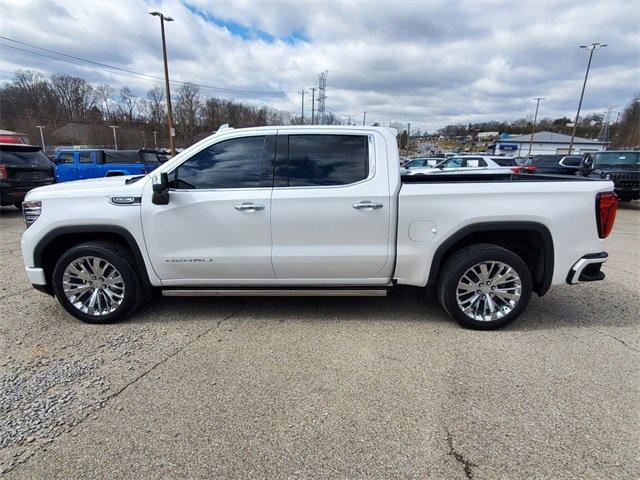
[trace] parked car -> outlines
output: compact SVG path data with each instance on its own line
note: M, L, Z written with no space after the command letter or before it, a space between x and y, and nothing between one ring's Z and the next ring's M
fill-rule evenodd
M612 230L617 204L612 181L580 177L502 174L497 177L472 175L400 176L398 150L394 131L381 127L309 126L282 126L224 130L197 143L146 176L105 178L43 187L29 192L23 207L27 226L21 244L28 279L38 289L54 295L67 311L85 322L108 323L128 316L157 290L165 296L334 295L382 296L396 284L418 286L436 294L446 312L467 328L494 329L512 322L524 311L533 291L541 297L554 285L602 280L601 266L607 259L604 240Z
M13 205L20 209L23 200L27 192L34 188L54 183L54 165L42 151L40 147L27 144L0 137L0 202L1 206Z
M571 175L575 175L579 169L582 159L582 155L565 155L557 154L555 155L538 155L522 158L522 164L531 167L535 167L535 172L540 173L545 173Z
M528 168L520 168L514 157L498 157L471 155L458 155L441 160L433 166L419 166L408 169L406 175L428 174L443 170L450 172L461 171L468 171L469 169L480 170L487 169L496 170L505 169L517 173L521 171L531 171L534 169Z
M580 174L585 176L608 179L613 181L615 186L615 191L621 201L628 201L640 199L640 152L636 151L605 151L585 154L580 167Z
M403 165L402 164L401 173L402 175L410 174L411 169L422 168L429 168L434 167L443 159L439 158L421 157L411 159Z
M114 150L92 149L58 149L54 157L56 180L60 182L103 177L146 174L152 171L160 165L158 153L152 150Z

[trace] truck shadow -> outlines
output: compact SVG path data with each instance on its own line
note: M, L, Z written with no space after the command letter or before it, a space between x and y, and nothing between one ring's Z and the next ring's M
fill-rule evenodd
M22 211L18 209L13 206L7 206L3 207L0 207L0 217L9 218L17 217L21 217L22 215Z
M398 287L386 297L237 297L215 298L160 298L134 315L128 322L144 323L151 322L194 322L225 318L225 313L252 321L285 323L290 322L359 322L368 321L377 322L410 323L421 322L429 325L450 328L462 328L444 312L436 298L429 298L424 289L409 287ZM500 331L532 331L575 327L580 328L637 325L639 321L634 314L634 306L628 303L624 305L616 304L616 299L610 298L606 302L606 294L597 295L585 288L571 294L570 298L561 291L550 293L543 298L533 297L527 309L521 317Z

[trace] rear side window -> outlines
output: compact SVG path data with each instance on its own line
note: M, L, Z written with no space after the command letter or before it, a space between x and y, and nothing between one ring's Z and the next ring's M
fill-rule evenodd
M360 135L314 135L289 135L288 173L288 186L327 186L351 184L365 179L369 176L368 137Z
M8 146L3 146L0 150L0 164L19 166L28 165L36 165L40 167L44 167L51 166L52 164L48 157L38 148L30 147L24 148L20 148Z
M137 150L104 150L104 164L132 164L141 163L139 154Z
M253 188L260 187L262 174L262 159L265 140L265 136L256 136L231 139L217 143L197 153L178 167L176 173L175 188L183 189Z
M471 158L466 160L466 167L485 167L488 165L487 164L484 159L478 158Z
M69 164L74 162L74 154L71 152L65 152L60 154L57 160L58 165L59 164Z
M87 164L94 163L94 156L93 152L80 152L79 155L79 163L82 164Z
M514 158L498 157L492 157L492 160L500 166L510 167L511 166L517 166L517 162Z

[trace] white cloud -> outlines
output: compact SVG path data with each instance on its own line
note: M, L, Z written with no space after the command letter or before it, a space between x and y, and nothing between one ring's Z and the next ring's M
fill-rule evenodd
M577 45L598 41L610 44L594 56L584 107L585 111L604 111L610 104L621 108L640 87L640 11L638 2L511 2L502 4L473 2L283 2L269 1L237 2L124 0L107 2L0 1L0 9L12 15L3 15L0 27L3 36L81 57L161 77L162 69L158 20L147 12L160 9L176 21L166 25L171 78L234 89L285 91L284 96L232 95L237 99L266 104L298 113L301 98L294 92L315 85L318 72L329 69L327 108L360 119L364 110L371 121L408 121L421 128L435 129L448 123L517 118L532 113L531 97L547 96L541 116L571 115L576 107L588 54ZM117 87L128 83L140 92L162 82L152 82L83 67L0 47L0 80L9 80L14 69L31 67L49 73L62 71L86 77L93 82L108 82ZM203 95L229 96L203 89ZM4 44L26 48L1 39Z

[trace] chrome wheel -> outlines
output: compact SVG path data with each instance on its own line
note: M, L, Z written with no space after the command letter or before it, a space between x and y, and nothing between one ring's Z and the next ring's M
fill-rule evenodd
M113 312L123 303L125 292L125 285L121 274L111 263L101 258L93 256L85 256L72 261L63 272L63 290L66 297L75 308L88 315L103 316Z
M507 264L495 261L486 261L475 265L468 269L462 276L456 288L456 298L458 306L469 318L479 321L489 321L498 320L509 314L516 306L520 300L522 293L522 282L517 272Z

